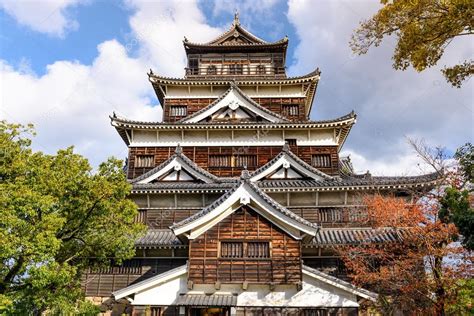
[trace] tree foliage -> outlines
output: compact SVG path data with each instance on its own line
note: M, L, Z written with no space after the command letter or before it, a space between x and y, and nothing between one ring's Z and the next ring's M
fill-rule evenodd
M460 286L459 280L465 280L472 276L472 271L470 254L462 247L453 243L457 236L457 227L452 223L445 223L437 219L438 205L427 201L422 205L418 204L410 204L403 200L398 198L377 195L364 197L364 202L367 207L370 226L381 231L391 230L399 237L393 242L379 243L369 242L342 248L339 253L347 268L351 277L356 284L369 288L379 293L378 307L384 315L393 315L399 310L408 315L444 315L449 302L456 301Z
M31 137L34 133L32 126L23 126L0 121L0 128L0 241L0 312L38 314L45 311L66 310L71 311L90 310L90 306L81 300L83 295L80 288L80 275L84 269L96 266L114 264L134 255L134 239L142 232L142 226L134 223L134 218L137 213L136 205L126 198L131 190L122 171L120 161L112 158L100 165L97 171L93 171L87 159L73 152L73 148L59 150L54 156L31 150Z
M354 52L358 54L366 54L371 46L379 46L385 37L394 35L398 38L393 57L393 67L398 70L405 70L411 65L415 70L422 71L437 64L445 50L454 39L458 37L472 35L474 31L474 2L465 0L381 0L383 7L370 19L362 22L360 26L355 32L350 43ZM465 60L451 67L445 67L442 71L447 81L456 87L461 87L463 82L474 74L474 60Z
M470 199L470 195L473 191L474 167L474 145L467 143L456 151L454 157L457 161L457 168L452 173L451 181L448 183L443 195L440 199L441 208L440 211L440 218L445 222L452 222L457 226L462 237L462 242L465 247L474 251L474 209L471 205Z

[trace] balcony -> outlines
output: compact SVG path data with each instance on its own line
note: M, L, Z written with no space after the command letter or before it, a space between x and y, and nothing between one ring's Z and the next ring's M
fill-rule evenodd
M266 65L262 67L262 65L245 65L239 64L235 65L229 64L231 65L208 65L191 68L185 68L186 78L203 78L207 79L218 78L258 78L265 79L286 78L286 71L285 67L278 67Z

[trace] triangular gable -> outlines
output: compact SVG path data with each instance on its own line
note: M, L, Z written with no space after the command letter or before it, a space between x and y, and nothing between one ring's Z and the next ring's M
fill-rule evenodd
M287 122L287 119L261 106L246 95L234 84L231 84L230 88L211 104L199 111L191 115L180 120L181 123L194 123L208 121L240 120L243 121L249 120L254 121L260 120L275 123Z
M269 43L260 38L243 28L240 24L239 15L236 13L234 16L234 20L230 29L218 37L211 41L206 44L213 45L221 45L244 44L266 44Z
M155 287L169 283L186 276L187 272L187 264L168 271L134 284L128 286L122 289L113 292L112 294L116 300L127 297L132 297L138 293L148 290ZM172 305L170 304L163 304L166 305Z
M303 235L315 236L317 232L317 226L300 217L279 204L262 191L254 184L250 182L248 172L244 170L247 173L236 186L210 205L194 215L170 227L176 235L186 234L189 239L194 239L240 208L244 205L248 206L284 231L295 239L301 239Z
M272 180L304 180L309 179L319 181L333 180L334 178L322 172L303 161L300 158L290 151L289 147L286 143L283 149L283 151L265 165L258 169L252 174L251 179L252 182L258 181L263 179Z
M318 270L305 265L302 266L302 271L304 275L319 281L321 281L329 285L350 293L362 298L375 302L378 298L378 294L362 288L356 286L348 282L322 272Z
M130 181L134 184L144 184L156 182L192 182L211 183L218 182L219 178L211 174L197 165L183 154L179 145L178 144L175 154L158 166L146 173Z

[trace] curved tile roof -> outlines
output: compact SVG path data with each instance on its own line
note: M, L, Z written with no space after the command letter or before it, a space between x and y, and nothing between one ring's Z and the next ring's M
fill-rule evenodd
M156 173L160 170L165 167L175 159L178 158L189 168L193 170L197 173L211 182L220 182L226 180L221 179L205 170L197 165L190 159L183 154L179 144L174 154L165 161L156 167L140 176L129 181L133 184L145 179L151 176Z
M249 178L245 178L240 181L232 188L218 199L208 206L204 208L199 212L177 223L174 224L169 228L173 230L184 226L210 213L228 199L243 185L247 186L267 203L277 211L301 224L314 228L317 228L318 226L297 215L279 204L261 190L254 184L249 181Z
M174 247L185 246L175 235L171 230L167 229L154 229L150 228L143 237L136 240L135 245L136 247L141 248L165 247L170 248Z

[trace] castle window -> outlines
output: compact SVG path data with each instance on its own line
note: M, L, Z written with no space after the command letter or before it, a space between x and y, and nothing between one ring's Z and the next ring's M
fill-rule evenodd
M209 167L236 167L240 168L245 167L256 167L257 163L257 159L256 155L209 155Z
M270 251L269 242L248 242L247 245L247 257L250 258L254 258L258 259L269 258L270 256Z
M257 160L255 155L238 155L234 156L234 166L237 167L255 167L257 164Z
M288 145L292 146L296 146L297 144L297 139L285 139L285 141Z
M187 112L187 106L170 106L170 116L174 117L181 116L186 116Z
M270 242L237 242L233 241L227 242L220 242L220 257L228 259L238 258L259 259L265 259L270 258Z
M243 256L243 242L221 242L221 252L220 254L221 258L242 258Z
M217 69L215 65L211 65L207 67L207 75L216 75L217 73Z
M241 64L230 64L229 67L229 73L235 75L239 75L243 74L243 65Z
M311 161L311 165L314 167L321 167L326 168L331 167L331 158L330 154L314 154L316 155L312 155Z
M264 65L258 65L256 71L257 69L257 74L262 75L266 74L266 69Z
M142 167L146 168L155 166L154 165L154 156L152 155L137 155L136 158L135 163L135 167L141 168Z
M298 116L299 114L299 106L297 105L292 104L290 105L283 105L282 108L284 115L289 116Z

